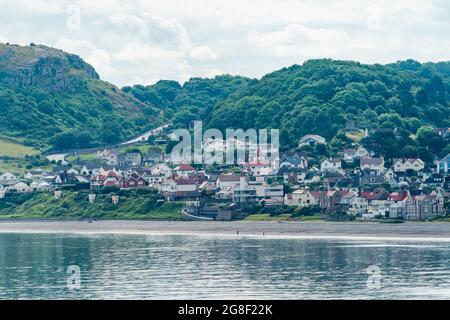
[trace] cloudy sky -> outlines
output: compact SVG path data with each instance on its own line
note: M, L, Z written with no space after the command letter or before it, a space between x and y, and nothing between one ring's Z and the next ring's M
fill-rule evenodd
M443 0L405 0L387 1L339 0L159 0L0 0L0 42L27 44L31 42L57 47L69 52L78 54L97 69L102 78L120 86L135 84L151 84L161 79L172 79L182 82L194 76L209 77L224 73L258 77L274 70L313 58L328 58L357 60L366 63L388 63L403 59L413 58L420 61L435 61L450 60L450 2Z

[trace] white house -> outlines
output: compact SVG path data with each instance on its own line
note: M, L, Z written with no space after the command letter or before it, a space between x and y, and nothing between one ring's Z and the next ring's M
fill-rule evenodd
M99 151L97 152L96 157L100 159L106 160L107 164L110 165L117 165L118 163L118 154L115 150L111 150L105 149L101 151Z
M7 172L3 172L5 173L0 173L0 184L6 186L10 186L16 184L19 180L19 178L15 175L11 173Z
M41 169L36 169L38 170L29 171L25 173L24 178L28 180L34 180L32 181L43 179L46 175L47 177L47 173Z
M31 189L26 183L22 182L17 182L17 183L7 188L9 190L7 191L19 192L21 193L26 192L30 192L31 190Z
M340 159L335 159L329 158L331 159L326 159L321 163L320 170L323 173L328 172L337 173L342 171L342 160Z
M356 149L344 149L342 153L343 153L343 157L345 161L349 162L353 162L355 159L359 159L367 157L371 156L370 155L370 153L363 147L359 147Z
M307 134L309 135L304 136L300 139L299 146L299 147L304 146L315 146L319 144L326 144L326 139L318 135L311 134Z
M193 174L197 172L196 171L195 168L194 168L188 164L180 164L182 165L177 166L172 172L174 176L183 177L188 177L188 176Z
M52 188L51 184L45 181L33 181L30 185L30 190L32 191L47 192L52 190Z
M409 170L412 170L417 172L423 170L425 166L425 163L420 159L398 159L394 164L394 172L405 172Z
M240 176L233 174L226 174L218 177L217 183L217 187L220 189L225 189L229 188L233 190L240 184Z
M284 189L283 185L279 184L268 184L263 177L257 177L255 181L247 180L245 176L241 176L239 186L235 188L233 197L233 201L242 203L249 202L255 202L259 201L263 199L271 199L276 200L280 203L282 203L284 199Z
M266 162L253 162L249 163L244 163L243 165L244 171L248 173L249 175L257 177L260 176L266 176L273 175L274 173L274 169L271 164L270 162L264 163Z
M150 167L150 171L153 176L157 176L162 175L166 177L167 177L171 176L172 172L172 170L168 165L163 163L158 163L160 164L156 164Z
M293 206L314 206L319 204L319 197L320 191L312 191L304 189L299 189L294 191L291 195L286 195L285 198L285 204Z

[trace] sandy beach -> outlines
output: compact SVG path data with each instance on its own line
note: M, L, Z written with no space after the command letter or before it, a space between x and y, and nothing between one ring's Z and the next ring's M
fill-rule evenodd
M125 234L148 235L187 235L241 237L289 238L322 239L344 239L369 240L386 239L412 241L450 241L450 223L408 223L402 224L358 223L310 222L249 222L245 221L227 222L172 222L150 221L41 221L9 220L0 222L0 233L50 233L73 234Z

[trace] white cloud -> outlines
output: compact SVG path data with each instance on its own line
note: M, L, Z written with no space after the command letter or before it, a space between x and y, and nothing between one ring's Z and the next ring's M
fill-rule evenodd
M0 34L0 43L3 43L4 44L8 42L8 39Z
M349 37L345 31L340 29L310 28L296 24L291 24L278 31L270 32L260 32L254 31L249 34L248 40L251 45L255 45L266 50L270 54L282 57L287 56L310 56L317 52L327 50L330 54L342 45L348 45Z
M127 70L132 70L135 74L134 78L144 82L144 84L150 84L162 79L168 79L182 81L182 82L188 80L190 66L184 58L184 54L182 52L175 50L168 50L150 44L130 43L113 55L113 59L127 68Z
M113 69L111 66L111 61L110 54L106 50L100 49L90 42L85 40L74 39L68 38L61 38L56 41L54 46L63 50L67 52L76 54L84 58L84 60L95 67L96 69L102 76L107 77L112 73Z
M403 59L412 58L422 61L450 60L450 19L450 2L441 0L398 0L394 2L387 0L349 0L343 1L313 0L192 0L188 1L170 0L104 0L100 1L82 0L0 0L0 34L12 43L27 44L31 42L53 45L78 54L96 67L103 78L118 85L130 85L138 81L150 83L163 78L182 81L194 76L212 76L218 73L235 73L256 78L267 72L312 58L326 57L358 60L365 63L385 63ZM81 29L66 28L68 16L66 9L70 4L80 8Z
M190 51L190 56L192 59L199 60L214 60L218 59L216 54L210 47L206 45L202 45L194 48Z

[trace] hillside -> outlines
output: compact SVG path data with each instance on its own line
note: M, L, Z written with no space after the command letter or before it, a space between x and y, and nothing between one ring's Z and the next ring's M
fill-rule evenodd
M138 100L156 102L165 108L171 107L172 118L175 124L182 126L193 120L203 119L209 127L220 128L281 128L282 145L285 149L297 146L300 137L309 133L319 134L330 140L337 146L350 145L351 141L341 134L350 119L358 129L385 129L384 142L377 151L387 156L425 156L430 157L429 146L424 145L426 141L421 141L413 137L421 127L422 137L437 138L431 134L431 128L425 126L446 127L450 126L449 90L450 80L450 63L431 63L423 64L410 60L387 65L366 65L350 61L336 61L328 59L306 61L303 65L296 65L271 73L258 80L253 80L240 77L222 76L211 79L194 79L181 86L175 82L161 82L153 86L128 89ZM446 152L445 144L435 150L437 155ZM367 145L375 141L364 141ZM202 104L199 100L207 102Z
M57 150L94 146L113 143L129 138L162 124L160 112L149 104L138 100L111 84L101 80L93 67L83 61L80 57L55 49L40 45L21 46L0 44L0 110L2 114L0 121L0 136L24 138L27 145L43 148L51 147Z

